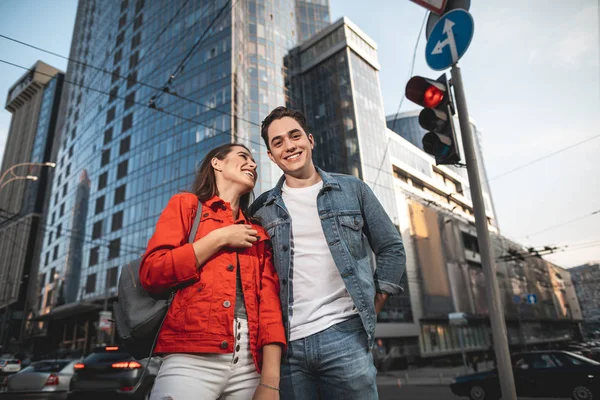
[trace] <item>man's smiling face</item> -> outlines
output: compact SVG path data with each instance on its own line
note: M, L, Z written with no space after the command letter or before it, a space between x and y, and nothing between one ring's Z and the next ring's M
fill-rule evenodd
M312 162L312 151L314 144L314 140L312 134L307 134L296 120L290 117L283 117L272 122L268 129L269 157L274 162L287 174L299 178L311 174L314 170L314 166Z

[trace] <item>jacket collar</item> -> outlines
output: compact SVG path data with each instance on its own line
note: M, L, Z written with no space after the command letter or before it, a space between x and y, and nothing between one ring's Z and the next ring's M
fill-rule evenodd
M315 166L316 171L320 176L323 182L323 190L327 189L327 190L335 188L338 189L340 188L339 182L330 174ZM270 191L264 204L264 205L268 205L276 200L281 198L282 192L282 188L285 181L285 175L282 175L275 187Z
M222 199L215 194L212 198L204 202L204 204L211 212L216 213L219 211L228 211L231 215L231 209L230 204ZM243 212L240 211L238 218L235 222L237 224L243 223L245 224L249 224L249 220L246 217Z

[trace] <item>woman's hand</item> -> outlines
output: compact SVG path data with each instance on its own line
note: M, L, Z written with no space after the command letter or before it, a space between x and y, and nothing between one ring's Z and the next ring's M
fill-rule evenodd
M267 379L261 379L261 383L264 385L259 384L256 389L254 394L252 400L280 400L280 394L279 390L274 389L279 387L279 379L271 381Z
M253 244L259 240L258 233L251 225L241 225L236 224L223 227L215 230L214 233L220 235L224 247L243 248L250 248Z

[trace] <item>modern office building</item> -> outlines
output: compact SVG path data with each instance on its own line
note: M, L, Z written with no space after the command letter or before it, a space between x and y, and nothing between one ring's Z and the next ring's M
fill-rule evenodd
M35 292L39 289L36 281L41 243L46 227L44 207L49 194L49 186L52 174L48 170L51 166L56 121L62 92L64 75L61 71L38 60L9 90L5 107L12 115L10 127L3 156L0 177L0 251L2 255L0 265L0 343L3 347L3 352L14 351L26 328L26 320L32 317L32 313L37 307Z
M586 336L600 337L600 291L597 289L600 282L600 263L596 262L594 263L589 263L569 269L568 272L570 273L581 308L583 319L583 329Z
M197 165L208 150L222 143L239 142L249 146L258 164L259 174L256 195L273 186L281 173L268 158L260 134L260 121L274 108L285 103L283 58L299 40L311 36L330 22L328 0L178 0L167 2L140 0L105 1L79 0L66 78L66 95L58 125L60 139L56 170L48 212L51 229L46 232L38 277L46 279L56 276L57 284L39 286L39 319L48 338L66 348L89 349L97 340L98 309L109 308L115 295L120 268L143 252L159 215L172 195L191 186Z

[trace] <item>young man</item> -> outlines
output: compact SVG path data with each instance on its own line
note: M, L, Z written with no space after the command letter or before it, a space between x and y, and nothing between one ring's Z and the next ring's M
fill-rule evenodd
M305 118L300 112L277 107L262 121L261 134L267 146L269 158L283 170L284 175L273 189L260 196L253 204L250 212L259 219L272 241L275 267L279 276L283 320L288 341L288 350L281 363L281 399L302 400L326 399L361 400L377 399L376 372L371 353L377 316L388 297L402 291L399 283L405 268L405 255L401 237L379 202L366 184L353 176L328 173L315 167L312 161L313 137L308 131ZM376 257L376 270L371 268L371 255L366 240Z

